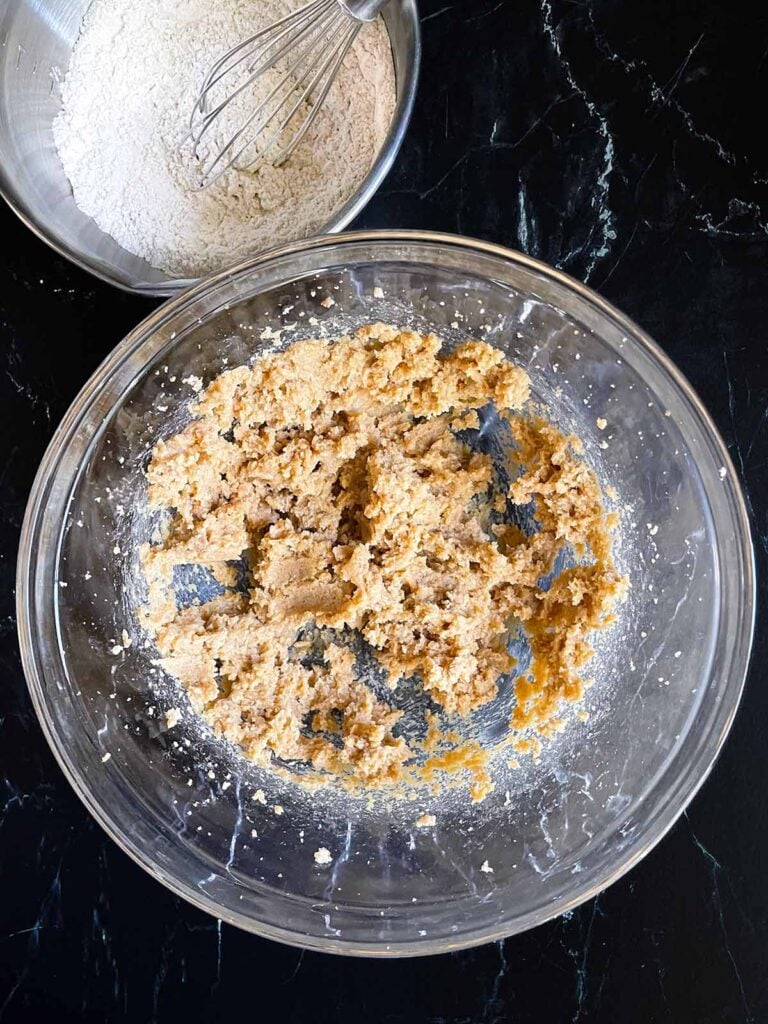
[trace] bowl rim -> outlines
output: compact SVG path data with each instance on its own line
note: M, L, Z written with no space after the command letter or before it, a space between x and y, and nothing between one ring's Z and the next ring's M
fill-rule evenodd
M182 898L215 917L254 934L298 947L338 954L391 958L452 952L511 937L575 909L617 881L650 852L678 820L709 775L721 751L738 709L750 664L756 609L755 559L748 512L741 485L726 446L714 422L685 377L653 340L636 324L583 283L531 257L499 245L452 234L411 230L371 230L319 236L273 248L207 277L150 313L117 345L87 381L66 412L47 447L32 486L22 527L17 564L17 626L22 665L35 710L47 741L64 774L82 802L112 840L156 880ZM302 934L237 915L164 872L114 827L108 811L93 797L78 766L70 761L65 745L60 740L45 703L42 677L37 664L31 610L34 588L33 555L37 529L52 466L60 455L61 444L82 412L83 405L97 396L102 386L127 355L139 348L164 320L236 276L255 271L262 264L310 250L331 246L337 252L349 243L420 243L467 249L511 262L572 291L608 316L665 371L700 424L726 470L722 484L726 488L734 533L742 560L744 581L741 590L743 607L734 639L723 694L709 728L709 737L677 773L665 796L665 804L637 843L628 845L612 869L575 888L572 894L495 928L471 930L456 937L397 943L364 942Z
M339 233L360 213L371 200L389 172L398 154L410 124L418 88L422 51L421 24L416 0L389 0L401 6L412 33L402 90L396 85L396 102L389 130L368 172L358 188L328 222L322 226L314 237ZM102 281L130 294L162 298L175 296L210 276L186 278L167 277L165 281L144 285L130 285L106 268L107 264L88 259L58 236L51 233L37 215L19 196L9 180L0 153L0 197L24 225L39 239L60 256ZM272 251L272 247L251 253L240 262L260 257ZM385 21L385 27L391 46L391 37ZM309 239L299 239L293 244L300 244Z

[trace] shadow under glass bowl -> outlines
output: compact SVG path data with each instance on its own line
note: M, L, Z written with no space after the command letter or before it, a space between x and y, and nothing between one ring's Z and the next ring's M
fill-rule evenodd
M83 17L92 0L18 0L2 5L0 15L0 194L25 224L58 253L98 277L122 289L148 295L166 296L175 294L198 279L175 279L123 248L77 208L53 138L52 125L61 108L59 84L66 73ZM372 166L359 188L321 230L327 234L343 230L364 207L387 175L406 133L415 97L421 53L419 19L416 0L389 0L382 12L392 48L396 80L396 105L390 130Z
M539 262L495 246L450 236L407 232L370 232L321 238L282 247L209 278L155 311L117 347L76 398L50 444L33 487L23 529L18 570L18 621L23 662L34 704L50 744L72 785L106 831L151 874L184 898L227 922L275 939L318 950L384 956L430 953L466 947L520 932L572 908L609 885L646 854L674 822L705 778L727 734L741 694L750 652L754 610L753 554L743 498L724 444L695 394L669 360L642 331L590 290ZM483 335L529 372L534 394L561 428L581 435L587 457L622 509L617 561L632 583L614 629L598 636L585 703L588 721L571 714L566 730L546 744L541 758L499 768L499 787L482 804L472 804L458 792L371 807L331 788L314 793L245 762L234 750L199 729L187 711L181 724L168 730L163 712L187 700L159 670L135 627L137 546L143 538L144 468L152 445L184 421L193 393L186 379L195 374L205 381L275 345L274 327L288 324L278 345L323 330L331 336L372 320L434 328L450 347L469 335ZM437 814L435 828L413 827L424 810ZM332 864L319 867L313 855L321 846L329 849ZM123 628L136 640L125 650L120 643ZM267 805L251 797L262 787ZM319 305L329 293L336 305Z

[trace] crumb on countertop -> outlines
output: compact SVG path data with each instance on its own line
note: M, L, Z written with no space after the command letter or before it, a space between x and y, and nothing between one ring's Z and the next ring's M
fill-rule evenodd
M165 714L167 727L170 729L175 727L180 721L182 716L181 711L177 708L170 708Z

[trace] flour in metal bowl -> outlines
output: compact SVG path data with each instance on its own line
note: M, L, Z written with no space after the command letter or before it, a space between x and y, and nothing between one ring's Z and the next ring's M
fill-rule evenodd
M322 228L361 185L385 140L393 115L395 100L394 68L386 30L380 20L363 27L309 131L290 159L280 166L264 163L250 171L244 166L232 170L203 192L190 140L184 142L191 107L209 67L222 53L297 7L301 0L223 0L215 4L202 0L96 0L86 14L62 88L62 110L54 124L54 139L78 207L126 249L168 274L184 277L199 276L266 246L307 236ZM242 113L236 103L229 116L235 124ZM218 130L227 131L230 118L224 118Z

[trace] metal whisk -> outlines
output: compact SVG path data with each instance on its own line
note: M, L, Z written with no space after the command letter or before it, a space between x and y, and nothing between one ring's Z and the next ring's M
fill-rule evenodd
M207 188L233 166L252 169L266 159L277 165L288 159L309 129L325 99L346 54L364 23L374 19L387 0L312 0L304 6L245 40L225 53L209 70L191 114L188 138L192 139L194 156L200 163L200 187ZM210 130L238 96L241 104L248 102L248 93L256 91L256 83L267 74L267 91L226 141L218 144ZM254 150L253 159L240 160L252 146Z

